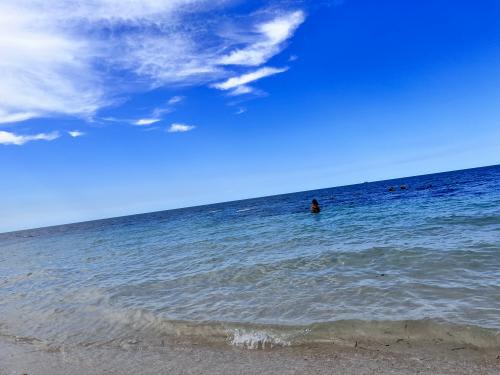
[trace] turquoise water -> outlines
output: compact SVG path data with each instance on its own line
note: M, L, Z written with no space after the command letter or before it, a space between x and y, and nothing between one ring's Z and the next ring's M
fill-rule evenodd
M399 334L401 330L428 331L437 334L443 326L478 328L467 340L474 342L481 336L489 343L500 344L500 166L475 169L276 196L32 230L0 234L0 334L53 343L94 345L112 342L155 342L168 335L192 335L223 337L236 344L270 340L277 344L332 336L356 334L378 336L389 329ZM323 212L315 215L308 213L311 198L319 199Z

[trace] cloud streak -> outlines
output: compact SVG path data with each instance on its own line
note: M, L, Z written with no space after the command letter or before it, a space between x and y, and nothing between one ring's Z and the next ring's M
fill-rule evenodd
M169 99L167 103L170 105L174 105L179 103L184 100L184 97L182 96L175 96L170 99Z
M229 54L222 57L219 62L223 65L232 65L255 66L263 64L269 59L281 51L286 41L291 37L300 24L304 22L305 16L302 11L295 11L275 18L267 22L262 23L256 26L255 41L245 48L234 50Z
M170 127L166 131L170 133L187 132L195 129L195 126L178 123L172 123Z
M287 67L281 68L268 67L264 67L257 70L238 76L230 78L226 81L214 84L211 86L217 89L226 91L228 90L232 90L231 95L240 95L250 93L253 91L251 87L247 86L247 84L261 79L267 77L287 71L288 69Z
M68 133L71 137L75 138L80 137L85 135L85 133L77 130L72 130L74 131L68 131Z
M20 135L10 132L4 131L0 131L0 144L5 145L22 145L28 142L40 140L51 141L56 139L60 137L60 135L58 132L46 133L41 133L34 135Z
M155 118L147 118L143 119L139 119L133 122L134 125L139 126L148 126L158 122L162 120L161 119Z

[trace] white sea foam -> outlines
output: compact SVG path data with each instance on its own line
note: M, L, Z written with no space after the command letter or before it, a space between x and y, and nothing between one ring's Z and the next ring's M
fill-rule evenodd
M290 346L291 342L275 334L269 332L263 331L256 331L240 329L234 329L231 333L229 341L231 345L248 349L270 349L275 347L279 347Z

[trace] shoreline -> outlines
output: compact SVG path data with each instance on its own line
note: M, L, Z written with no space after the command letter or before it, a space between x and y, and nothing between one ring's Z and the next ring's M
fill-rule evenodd
M442 346L475 348L479 350L496 350L500 352L500 329L462 324L454 324L440 320L427 318L419 320L338 320L299 325L212 321L169 320L150 313L131 313L122 316L122 324L108 325L102 315L95 315L93 320L81 321L76 330L69 330L68 322L61 322L66 329L60 330L47 336L28 336L21 334L22 330L15 332L5 324L0 324L0 340L30 343L55 349L69 347L128 347L131 342L139 345L146 350L155 350L164 346L164 342L182 342L194 345L216 346L221 345L250 350L262 350L333 345L344 347L355 347L359 344L368 347L384 346L389 347L395 343L402 343L409 346L420 347L438 344ZM111 329L115 332L111 335L105 337L99 333Z
M448 374L458 375L479 374L496 375L500 374L500 348L490 349L480 349L470 346L458 346L447 343L412 343L400 341L392 344L360 343L350 346L331 344L325 344L257 350L252 350L221 344L206 344L173 339L169 340L163 347L145 348L132 342L129 346L116 347L103 345L98 347L47 347L38 343L10 339L3 337L0 341L0 375L20 374L54 375L71 373L75 375L92 374L247 374L263 373L284 374L397 374L405 375L414 374Z

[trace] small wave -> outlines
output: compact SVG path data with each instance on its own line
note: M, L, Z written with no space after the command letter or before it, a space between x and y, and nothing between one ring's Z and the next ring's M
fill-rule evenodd
M221 322L212 321L200 322L169 320L143 310L123 315L120 323L124 323L121 337L128 337L127 332L139 333L143 338L141 342L157 342L164 336L183 337L191 340L209 343L227 343L234 346L247 349L271 349L276 347L297 346L305 346L329 343L351 346L357 342L390 344L404 340L410 342L417 342L443 343L457 345L466 345L484 349L491 348L500 349L500 330L469 325L456 325L430 319L395 321L379 321L343 320L315 323L307 325L286 325Z
M237 213L245 212L256 209L258 207L248 207L250 208L245 208L236 210Z
M442 224L459 225L481 226L496 225L500 224L500 215L493 215L477 216L457 215L448 216L436 217L428 220L429 222L433 222Z
M443 343L457 345L467 345L479 348L500 348L500 331L473 326L445 324L431 320L389 321L374 321L344 320L331 322L317 323L305 326L248 326L244 328L234 328L229 331L232 336L229 342L233 345L251 349L261 349L285 346L304 346L326 343L332 343L351 346L358 342L389 344L403 340L410 342L422 342Z
M341 346L352 346L358 343L370 345L390 345L401 341L418 344L439 344L468 346L480 349L500 349L500 330L468 325L455 325L429 319L418 320L388 321L343 320L315 323L307 325L288 325L239 323L208 321L204 322L169 320L145 310L123 311L114 310L105 314L94 312L93 316L94 322L83 320L55 328L59 333L53 337L32 337L24 335L22 340L37 343L42 343L49 348L60 346L73 345L89 347L114 346L128 347L138 345L143 349L156 347L163 344L164 340L169 338L186 340L193 343L214 344L226 344L245 349L257 350L300 346L311 347L323 344L335 344ZM0 336L19 339L18 328L0 326Z
M246 349L271 349L275 347L279 347L290 346L291 342L282 337L277 336L263 330L234 329L228 341L231 345L239 347Z

